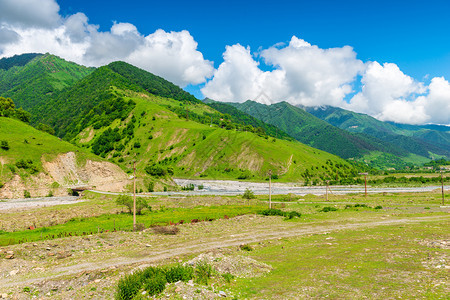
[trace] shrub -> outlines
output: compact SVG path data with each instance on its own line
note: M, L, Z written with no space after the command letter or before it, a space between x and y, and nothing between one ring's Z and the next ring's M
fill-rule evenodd
M0 142L0 148L4 150L8 150L10 149L9 144L7 141L3 140L1 141Z
M375 209L382 209L383 207L379 205L375 207L373 208Z
M165 274L167 281L167 282L171 283L175 282L180 281L186 282L192 279L194 275L194 269L190 266L184 266L179 264L173 267L166 269Z
M223 274L222 275L222 276L227 283L230 283L233 278L234 280L235 276L229 273L225 273Z
M15 164L17 168L21 168L28 171L29 173L34 174L38 172L38 168L34 165L32 160L28 159L29 160L20 159L20 160L15 163Z
M119 300L131 299L137 294L140 289L142 285L142 284L141 280L143 271L140 271L124 277L119 280L116 292L115 298Z
M53 197L54 195L52 190L50 190L46 196L47 197Z
M194 184L189 184L180 188L183 190L186 191L193 191L195 188Z
M148 192L154 192L154 182L149 182L148 185Z
M247 244L242 244L244 245L240 245L239 248L244 251L252 251L253 249Z
M203 184L199 184L201 185L198 185L198 190L203 190L204 189L204 185Z
M242 197L245 199L254 199L257 197L255 196L253 191L247 188L244 193Z
M334 207L332 207L326 206L328 207L323 207L320 211L320 212L324 212L337 211L338 209Z
M212 266L210 265L205 261L201 261L197 263L195 270L196 279L195 281L200 284L207 285L208 285L208 281L211 276L212 276L213 270Z
M285 212L279 209L275 209L271 208L273 209L267 209L260 212L260 214L267 216L285 216Z
M29 191L25 190L24 191L24 198L31 198L31 195Z
M299 213L295 211L291 211L287 213L286 218L289 219L293 219L295 217L301 217L301 213Z
M179 228L175 226L156 226L151 229L157 234L170 235L175 235L179 232Z
M154 276L147 278L144 282L144 289L148 292L150 296L158 295L159 294L165 289L165 286L167 282L165 275L161 272L157 272Z
M125 195L121 195L117 198L116 203L118 205L123 205L127 207L130 214L133 214L133 211L134 205L132 197ZM149 206L146 199L142 197L136 197L136 214L140 215L141 214L143 209L147 207L150 211L151 210L151 206Z

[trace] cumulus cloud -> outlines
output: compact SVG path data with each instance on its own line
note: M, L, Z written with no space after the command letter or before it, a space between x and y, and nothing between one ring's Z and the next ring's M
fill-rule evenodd
M0 3L0 23L6 23L12 26L27 27L47 27L47 28L55 26L60 22L59 5L53 0L2 0Z
M97 25L90 24L87 15L79 13L65 17L58 15L59 5L53 0L1 0L0 5L0 58L28 52L48 52L78 63L90 66L101 66L117 60L122 60L163 77L183 87L189 84L201 84L214 73L213 62L204 59L202 53L197 50L197 43L188 31L174 32L167 32L160 30L146 36L140 33L134 24L127 23L114 23L109 31L100 31Z
M279 43L274 46L252 54L250 48L239 45L227 46L223 55L224 61L215 72L214 76L201 90L205 96L219 101L242 102L250 99L266 104L275 103L281 101L308 106L330 105L368 114L381 120L412 124L435 123L450 124L450 83L443 78L433 78L428 86L403 73L396 64L372 62L364 63L356 57L356 53L348 46L338 48L322 49L294 36L288 45ZM262 63L272 68L272 71L263 71ZM360 91L354 91L353 86L361 86Z
M259 68L259 64L250 53L250 49L237 45L227 47L224 56L224 61L219 67L212 80L208 82L202 90L205 96L223 101L236 101L240 102L256 98L262 91L274 102L287 101L293 104L312 105L320 105L325 104L340 105L346 95L352 91L351 84L364 67L362 61L356 59L356 54L351 47L346 46L341 48L322 49L294 36L287 46L276 45L268 49L262 50L259 54L266 64L274 68L274 70L264 72Z
M366 113L384 121L392 121L400 123L415 124L421 124L429 122L435 122L445 124L450 124L450 83L443 78L433 78L429 86L417 81L402 72L397 65L390 63L386 63L381 65L377 62L373 62L368 64L361 80L362 86L361 92L357 93L351 100L349 104L344 105L344 107L355 111Z

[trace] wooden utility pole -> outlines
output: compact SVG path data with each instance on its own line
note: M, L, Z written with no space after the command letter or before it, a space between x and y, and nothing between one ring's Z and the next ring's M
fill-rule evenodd
M271 206L271 184L272 170L269 170L269 209L273 208Z
M133 231L136 231L136 161L134 161L133 164L133 173L134 171L133 180Z
M326 180L326 201L328 201L328 192L329 180Z
M359 173L360 175L364 175L365 181L365 197L367 197L367 177L368 173Z
M444 194L445 196L444 191L444 184L443 173L441 169L441 183L442 199L442 204L444 207L444 197L445 199Z

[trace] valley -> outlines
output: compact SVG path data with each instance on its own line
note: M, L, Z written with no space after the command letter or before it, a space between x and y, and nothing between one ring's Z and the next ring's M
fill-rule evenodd
M284 102L268 105L249 101L242 103L220 103L210 99L202 101L165 79L121 61L96 68L88 68L49 54L29 54L0 59L0 298L13 299L47 298L52 299L146 299L157 289L156 297L163 299L209 299L225 297L236 299L345 298L443 298L450 293L448 281L450 236L447 229L449 224L449 159L445 127L415 128L376 122L363 116L339 112L364 123L337 123L332 120L346 117L327 117L328 108L320 113ZM136 198L136 225L133 221L133 194ZM370 134L383 129L386 134ZM365 178L369 192L365 195Z

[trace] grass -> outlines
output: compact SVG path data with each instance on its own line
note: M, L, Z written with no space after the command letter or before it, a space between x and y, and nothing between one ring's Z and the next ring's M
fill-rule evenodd
M20 160L31 160L39 171L43 171L42 166L42 159L49 160L55 158L58 154L70 152L76 152L81 161L87 158L95 160L101 159L86 150L81 149L67 142L61 140L56 137L38 130L18 120L2 117L0 120L0 140L6 140L10 146L9 150L0 149L0 156L3 158L1 174L1 178L11 176L11 171L4 163L11 165Z
M275 269L266 276L248 279L238 278L232 289L243 298L314 298L353 299L365 296L378 299L397 298L411 298L445 299L448 291L448 274L446 270L428 266L426 262L448 255L448 250L428 247L419 242L426 240L449 239L448 228L450 222L411 224L404 226L385 226L360 230L346 230L332 233L307 236L302 238L286 239L257 248L245 255L270 265Z
M74 218L63 224L60 224L49 227L44 227L33 230L25 230L12 232L0 231L0 245L3 246L13 244L66 237L94 234L100 232L121 230L122 231L131 231L133 227L132 215L125 213L118 214L106 214L94 217L80 218ZM224 205L206 207L202 206L191 208L165 208L151 212L145 211L143 215L137 216L137 224L143 224L146 228L151 226L193 222L210 221L221 218L252 213L255 213L262 208L258 206Z

